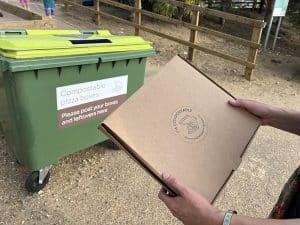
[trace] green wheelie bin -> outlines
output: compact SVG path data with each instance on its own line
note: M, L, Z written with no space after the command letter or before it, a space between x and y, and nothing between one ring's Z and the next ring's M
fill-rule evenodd
M108 139L104 134L99 135L97 126L107 115L121 104L143 84L147 57L156 54L151 44L140 37L132 36L113 36L107 30L93 31L65 30L32 30L10 31L0 31L0 126L6 137L9 149L20 163L26 166L31 172L25 183L26 189L31 192L36 192L40 190L47 184L50 174L49 169L62 158L79 150L101 142Z

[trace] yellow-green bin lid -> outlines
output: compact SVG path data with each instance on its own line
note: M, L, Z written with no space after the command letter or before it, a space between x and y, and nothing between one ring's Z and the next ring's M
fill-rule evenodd
M25 35L0 35L0 53L1 55L9 58L22 59L63 56L92 54L101 53L110 53L115 52L153 50L152 43L144 40L143 38L136 36L119 36L111 35L109 31L105 30L91 31L82 32L78 30L27 30Z

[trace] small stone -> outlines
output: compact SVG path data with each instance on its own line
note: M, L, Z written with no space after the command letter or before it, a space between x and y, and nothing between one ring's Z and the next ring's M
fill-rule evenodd
M229 71L233 74L237 74L237 70L233 69L232 69Z
M43 191L41 189L38 193L39 195L43 194Z

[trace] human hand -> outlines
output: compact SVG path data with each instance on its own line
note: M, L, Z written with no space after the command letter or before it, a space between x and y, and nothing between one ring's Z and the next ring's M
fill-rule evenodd
M253 100L237 99L235 100L229 100L229 104L234 107L241 108L242 108L253 114L261 119L262 123L262 125L272 125L272 122L274 118L274 112L273 114L274 108L263 103L258 102Z
M175 190L178 195L174 197L172 197L166 194L166 190L162 187L158 195L158 196L165 204L169 209L173 215L180 220L186 225L218 225L222 224L223 220L225 214L219 210L213 207L206 199L199 195L195 192L173 177L169 175L163 174L162 177L163 181L171 188Z

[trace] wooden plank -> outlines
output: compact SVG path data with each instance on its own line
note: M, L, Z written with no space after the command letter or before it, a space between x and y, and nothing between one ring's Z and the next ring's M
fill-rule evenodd
M241 38L228 34L210 29L209 28L201 27L188 23L175 19L165 16L154 13L144 10L142 10L142 15L144 15L152 18L171 23L176 25L180 25L185 27L191 29L198 31L203 32L231 41L238 43L242 45L251 47L256 48L260 48L261 45L245 39ZM109 1L111 0L107 0L105 1Z
M109 14L107 13L103 13L105 12L100 11L100 15L109 19L112 19L118 22L120 22L133 27L134 27L138 26L133 22L123 19L120 18Z
M227 55L223 53L195 44L188 41L185 41L180 39L173 36L168 35L152 29L144 26L140 26L140 29L158 36L163 38L167 38L168 39L193 48L204 52L209 54L217 56L227 60L229 60L248 67L250 68L254 68L255 66L256 65L252 63L230 55Z
M134 19L137 26L135 28L135 34L137 37L140 33L141 17L141 13L142 5L141 0L135 0L135 17Z
M104 17L110 19L112 19L119 22L126 24L130 26L136 27L136 24L127 20L123 19L120 18L101 11L100 10L99 14ZM88 11L92 13L98 13L95 9L89 8L81 5L77 3L75 3L69 0L60 0L64 3L65 3L75 6L80 9ZM102 0L101 1L102 3Z
M97 14L98 13L95 9L84 6L82 6L82 5L69 0L61 0L62 3L67 4L70 6L71 6L71 5L76 7L76 8L84 10L90 12L94 14Z
M38 14L31 11L25 9L21 7L11 4L10 4L7 2L0 0L0 9L1 9L9 13L17 16L24 19L29 20L42 20L43 18L42 16Z
M18 21L14 21L0 22L0 29L52 29L56 28L56 21L53 19L47 19L43 20L32 20Z
M252 36L251 38L253 42L255 42L260 43L262 32L262 28L253 27ZM252 62L254 64L256 63L257 53L258 53L258 49L254 48L250 48L248 56L248 61ZM253 68L246 66L245 71L245 75L246 79L251 80L253 72Z
M198 11L194 11L192 17L191 23L198 27L199 22L200 12ZM190 32L190 36L189 40L190 42L195 44L196 42L196 40L198 36L198 31L191 29ZM187 58L191 61L193 62L194 60L195 55L195 51L194 51L195 49L191 47L190 46L188 50L188 54Z
M97 12L95 16L95 21L96 25L100 25L100 13L99 15L100 9L100 1L98 0L94 0L94 5L95 9Z
M100 2L110 5L123 9L129 11L133 12L135 9L134 7L128 5L113 1L109 0L100 0Z
M246 17L236 15L224 12L217 10L206 8L204 8L200 6L188 4L180 1L172 0L158 0L161 2L165 2L183 8L195 11L201 11L199 12L203 15L205 15L205 14L223 18L229 20L236 21L241 23L250 25L258 27L264 27L265 25L264 21L262 20L258 20Z
M236 15L234 14L224 12L217 10L206 8L205 7L205 12L204 10L203 15L210 15L222 18L228 20L234 21L252 26L262 28L266 27L265 26L265 24L263 20L258 20L245 17Z
M203 27L200 27L200 31L216 36L233 42L240 44L244 46L246 46L256 48L260 48L261 46L261 44L257 43L255 43L251 41L241 38L228 34Z
M186 3L182 1L172 0L159 0L159 2L165 2L181 8L183 8L195 11L200 11L200 13L204 11L204 8L199 6Z

